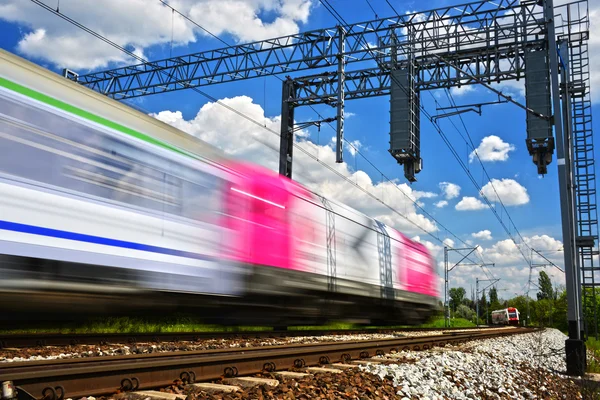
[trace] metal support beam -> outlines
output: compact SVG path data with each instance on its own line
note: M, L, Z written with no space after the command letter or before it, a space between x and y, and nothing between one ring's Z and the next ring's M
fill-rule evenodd
M338 29L339 50L338 59L338 75L339 83L337 91L337 120L336 143L336 163L343 163L343 151L344 129L344 112L345 90L345 32L344 28L340 26Z
M448 247L444 245L444 280L445 284L444 289L444 309L445 323L445 327L449 327L449 304L448 299L449 295L448 280Z
M490 284L481 290L485 296L485 290L499 281L501 279L482 279L476 278L476 315L477 327L479 327L479 303L481 299L479 297L479 282L491 282ZM486 304L486 308L487 310L487 306Z
M340 53L345 56L344 62L359 65L379 57L378 66L384 65L389 61L392 37L398 36L399 47L397 52L401 64L408 49L418 49L415 60L422 59L419 65L427 65L418 80L443 83L446 87L468 83L469 79L434 59L430 54L448 55L461 60L460 66L474 76L490 81L490 72L500 74L504 80L523 77L522 49L525 44L543 40L545 33L540 11L534 2L522 2L518 0L498 0L494 2L484 0L465 4L406 14L346 25L341 32L338 28L327 28L186 55L81 75L72 79L116 99L128 98L273 75L336 66ZM408 38L404 30L409 27L415 34L413 38ZM340 49L340 33L344 36L344 50Z
M461 248L455 249L444 246L444 284L445 282L444 291L444 296L445 326L449 328L450 324L449 295L449 273L470 255L479 247L469 248ZM451 251L465 251L470 250L467 254L462 257L460 261L456 263L449 269L449 260L448 253Z
M552 93L554 123L560 198L566 280L568 332L569 338L566 342L567 374L581 376L585 371L585 346L581 337L582 329L579 312L579 291L575 258L574 234L575 228L573 203L573 192L569 161L568 161L570 145L569 136L563 134L563 121L562 117L559 78L559 64L557 48L553 0L544 0L544 16L548 33L547 37L548 43Z
M289 100L295 96L296 84L292 79L289 78L283 81L282 98L281 125L280 136L280 148L279 169L279 173L289 178L292 178L293 152L294 142L294 111L295 105Z

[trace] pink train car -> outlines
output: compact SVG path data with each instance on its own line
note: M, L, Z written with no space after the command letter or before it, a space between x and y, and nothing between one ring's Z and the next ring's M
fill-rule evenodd
M335 314L353 319L365 319L375 322L395 321L401 323L413 323L425 319L434 308L438 295L435 262L426 248L397 231L347 206L324 198L308 190L299 184L269 170L253 165L237 163L228 165L240 175L226 189L224 226L235 233L227 243L223 255L244 265L253 266L248 278L248 294L280 294L303 296L302 303L307 303L311 295L330 302Z
M437 299L435 263L425 247L382 223L333 200L327 200L292 181L262 167L237 162L201 140L0 49L0 128L3 133L0 143L0 320L88 317L97 313L127 313L147 311L190 309L210 322L288 325L335 320L412 324L422 322L436 307Z

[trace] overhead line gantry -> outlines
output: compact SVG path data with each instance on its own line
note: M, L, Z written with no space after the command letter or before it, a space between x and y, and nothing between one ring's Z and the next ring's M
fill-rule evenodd
M569 340L567 344L568 372L574 374L581 373L584 363L583 331L591 327L582 325L581 286L586 287L585 296L594 295L598 268L593 262L597 255L598 227L591 108L588 42L589 36L589 20L587 0L578 0L553 8L553 0L526 1L500 0L476 2L296 34L82 75L65 70L65 76L118 100L273 75L284 75L281 108L280 174L292 177L295 109L303 105L328 104L336 109L336 162L343 162L344 103L349 100L390 95L390 154L403 166L406 178L412 182L422 169L420 127L420 91L525 79L525 102L527 129L526 145L539 174L545 174L556 147L561 201L565 263L568 299ZM299 76L299 71L311 71L307 76Z

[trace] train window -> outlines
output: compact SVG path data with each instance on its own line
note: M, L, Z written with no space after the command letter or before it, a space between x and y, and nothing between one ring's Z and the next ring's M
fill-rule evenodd
M38 182L52 187L116 202L126 206L197 220L206 220L218 206L216 199L218 179L178 161L176 156L172 159L126 138L113 135L99 127L28 105L0 94L0 145L3 150L3 156L0 160L0 173L9 178L31 183Z

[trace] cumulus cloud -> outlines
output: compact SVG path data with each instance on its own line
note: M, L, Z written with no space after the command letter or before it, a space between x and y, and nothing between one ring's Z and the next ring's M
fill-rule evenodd
M153 45L171 46L171 38L175 47L186 46L207 35L206 33L158 1L134 0L103 0L100 7L92 0L80 0L61 3L61 12L105 36L112 41L143 57ZM75 69L94 69L116 64L137 62L129 56L59 18L31 2L24 2L20 0L5 0L0 3L0 19L17 23L29 29L17 44L17 50L24 55L48 61L57 66ZM231 41L247 42L297 33L300 29L299 24L307 22L313 4L312 0L171 0L171 5L216 35L229 34ZM268 22L261 19L263 12L274 16ZM220 43L214 47L223 47Z
M451 239L447 238L443 240L443 244L448 247L451 248L453 248L455 244L455 242Z
M418 199L423 198L434 198L438 196L438 194L436 193L424 191L415 191L417 190L413 191L414 196Z
M491 232L490 230L484 230L474 233L471 234L472 237L477 239L486 240L490 240L492 239Z
M315 144L297 136L296 141L305 151L370 193L383 200L385 204L382 204L320 164L301 151L294 151L294 178L316 192L329 198L342 202L407 234L424 234L416 225L430 232L434 232L438 229L434 222L418 212L414 204L418 198L432 196L429 192L414 191L408 184L391 182L375 182L362 170L354 171L347 163L335 164L335 153L331 146ZM180 111L163 111L153 115L157 118L197 137L219 148L238 159L258 163L275 171L278 171L280 117L271 118L265 117L262 107L254 103L250 97L240 96L221 100L225 104L258 121L264 121L269 131L235 114L216 103L208 103L202 107L194 118L185 119ZM410 222L388 208L385 203L409 218Z
M448 205L448 201L444 200L442 200L435 203L434 202L435 207L439 208L443 208Z
M509 152L515 150L515 146L505 142L499 137L495 135L491 135L483 138L480 144L469 156L469 162L473 162L476 158L477 155L481 161L504 161L508 160Z
M433 257L437 257L440 256L443 249L443 247L425 239L424 239L419 235L412 237L411 240L415 241L422 244L429 250Z
M464 85L460 87L452 87L451 90L452 95L459 97L473 92L475 91L475 85Z
M530 199L526 188L521 185L516 181L512 179L490 179L492 180L482 187L481 193L487 197L492 202L499 201L498 197L500 198L505 206L514 206L526 204L528 203Z
M523 257L519 249L511 239L505 239L497 242L490 247L485 249L485 255L490 262L494 262L499 265L512 265L516 263L524 263ZM540 252L557 265L562 267L563 263L563 253L558 251L562 246L562 242L559 240L544 234L545 235L536 235L524 238L525 243L530 247ZM544 260L540 258L536 260L534 255L534 262L540 263ZM522 250L525 251L526 247L520 244ZM525 254L529 257L528 253Z
M440 188L444 197L448 200L458 197L460 193L461 187L458 185L453 183L447 182L440 182L439 185Z
M491 275L501 279L498 283L498 287L502 289L501 296L505 298L509 298L525 293L529 276L529 267L520 252L519 247L529 257L528 249L524 244L520 243L518 248L510 239L500 240L488 247L482 248L480 253L485 263L495 263L495 265L483 268L476 265L461 265L453 271L450 277L450 287L463 286L469 294L470 287L475 287L475 278L488 279ZM562 249L562 242L548 235L534 235L524 237L525 244L539 251L552 262L563 269L563 253L557 250ZM532 272L532 280L536 285L539 271L545 271L550 277L554 287L565 284L565 275L561 271L534 254L533 263L538 264L547 264L542 266L537 266ZM461 257L457 254L449 253L451 262L457 262ZM534 297L538 289L532 284L530 295Z
M465 196L456 204L455 209L461 211L480 210L486 208L486 205L478 199L474 197Z

